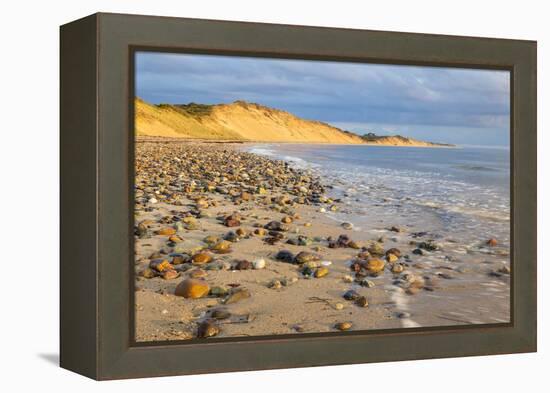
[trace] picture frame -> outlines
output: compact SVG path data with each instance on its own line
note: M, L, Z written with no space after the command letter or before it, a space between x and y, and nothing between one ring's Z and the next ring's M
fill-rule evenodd
M531 41L362 30L190 19L166 17L98 13L62 26L60 30L61 154L60 362L61 367L98 380L347 364L530 352L536 351L537 328L536 269L536 206L537 184L536 151L536 42ZM311 334L296 336L251 337L235 339L211 339L206 342L136 343L133 334L133 139L133 79L135 50L153 50L157 51L202 54L243 55L257 57L509 70L511 74L511 98L510 134L511 150L511 324L441 327Z

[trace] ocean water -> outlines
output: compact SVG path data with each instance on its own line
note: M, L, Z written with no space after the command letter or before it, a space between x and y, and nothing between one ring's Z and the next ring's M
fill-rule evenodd
M342 199L344 206L341 212L332 214L335 220L352 222L360 227L374 228L395 225L407 226L411 230L427 231L436 236L451 238L467 245L479 243L480 239L497 238L501 244L509 244L510 230L510 149L494 147L420 148L412 147L315 145L293 144L262 144L246 147L250 152L288 161L295 166L307 170L322 177L325 184L332 186L329 195Z

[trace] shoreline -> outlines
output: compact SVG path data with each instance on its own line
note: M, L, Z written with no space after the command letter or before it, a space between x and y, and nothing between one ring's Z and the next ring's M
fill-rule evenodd
M180 340L194 338L202 332L205 324L213 324L219 337L257 336L277 334L331 332L340 323L351 323L351 330L364 330L422 326L444 326L475 323L502 323L509 314L505 297L509 290L509 277L502 265L502 247L479 247L479 253L465 260L461 250L445 239L437 239L437 249L427 250L434 241L427 237L413 238L416 228L406 226L395 228L391 222L379 223L374 216L369 226L344 228L326 213L345 208L339 200L329 200L322 180L281 161L210 142L192 142L160 145L143 139L136 147L136 234L136 341ZM197 299L175 296L177 285L191 276L208 284L210 293ZM303 263L290 263L276 256L282 250L289 251L294 258L301 252L318 257ZM352 290L369 303L365 308L342 296ZM365 268L372 259L382 260L384 267L378 273ZM230 253L216 253L212 248L225 237ZM212 261L195 263L189 260L206 250ZM165 259L171 267L163 272L150 268ZM227 300L244 289L249 294L234 303ZM225 225L234 213L239 225ZM491 310L481 317L479 307L486 307ZM229 314L224 320L212 318L216 314ZM161 230L172 227L176 234L169 235ZM266 265L256 270L254 266L261 259ZM488 301L480 302L489 292L494 297ZM282 228L287 230L265 229L265 225ZM317 270L328 274L316 278ZM387 256L390 249L400 256ZM412 252L421 248L422 256Z
M312 142L274 141L233 140L196 139L190 138L186 138L140 135L135 138L136 143L150 142L165 143L169 141L172 142L204 143L221 144L282 144L309 145L332 146L369 146L392 147L404 147L427 148L462 148L458 145L448 144L420 145L405 145L407 144L400 145L390 144L370 143L366 142L362 143L341 143L319 142L318 141Z

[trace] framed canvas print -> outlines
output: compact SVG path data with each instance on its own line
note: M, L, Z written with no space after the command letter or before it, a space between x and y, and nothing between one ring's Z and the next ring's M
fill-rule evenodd
M462 37L111 14L101 13L61 26L61 366L96 379L108 379L526 352L536 351L536 42Z

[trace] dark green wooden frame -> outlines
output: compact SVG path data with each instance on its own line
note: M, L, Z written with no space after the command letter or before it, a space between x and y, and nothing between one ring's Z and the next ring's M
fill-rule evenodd
M527 352L536 350L536 42L526 41L249 23L99 13L65 25L61 29L61 366L95 379L107 379L344 364ZM180 343L138 345L133 340L133 239L131 228L133 217L133 53L137 50L146 50L399 64L497 69L511 71L512 219L512 322L508 324L303 335L261 337Z

